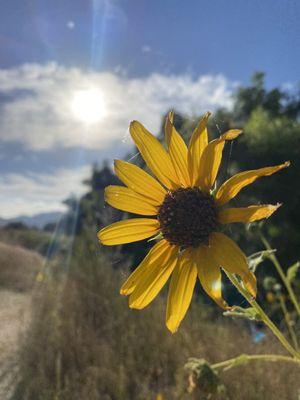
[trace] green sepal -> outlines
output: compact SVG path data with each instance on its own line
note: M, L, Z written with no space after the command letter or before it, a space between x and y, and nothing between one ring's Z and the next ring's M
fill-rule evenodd
M223 315L225 316L241 318L250 320L251 321L261 321L261 317L260 316L253 307L244 308L236 306L229 310L224 312Z

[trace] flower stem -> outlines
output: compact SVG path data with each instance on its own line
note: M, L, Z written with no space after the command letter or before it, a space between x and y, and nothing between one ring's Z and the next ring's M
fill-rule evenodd
M217 363L210 365L214 369L218 369L223 368L228 369L250 361L263 361L274 362L281 361L295 363L299 365L300 367L300 360L288 356L268 354L254 355L241 354L239 356Z
M233 284L248 302L255 310L265 324L273 333L281 343L283 346L291 355L300 360L300 355L290 344L280 331L270 319L248 291L241 285L239 281L234 274L227 271L225 271L227 276Z
M293 342L293 344L296 350L299 350L298 341L297 342L297 337L293 328L289 312L288 312L284 298L282 294L279 295L279 300L280 306L284 315L285 322L290 334L290 336Z
M278 259L274 253L270 253L268 257L272 262L281 278L289 294L291 300L297 312L298 316L300 316L300 306L297 300L296 296L292 287L284 272L282 267ZM271 247L268 241L262 233L260 233L260 238L264 245L267 250L271 250Z

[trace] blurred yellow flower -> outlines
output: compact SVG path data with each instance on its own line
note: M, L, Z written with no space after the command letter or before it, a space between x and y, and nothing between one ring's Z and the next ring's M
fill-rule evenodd
M239 208L222 208L246 186L254 182L257 178L270 175L288 166L289 162L279 165L239 173L224 182L216 192L214 189L225 143L238 137L243 131L236 129L229 130L216 139L208 142L207 121L210 115L209 111L204 115L193 133L188 148L173 124L173 113L169 113L165 127L165 137L167 149L139 122L133 121L130 126L130 133L148 167L156 179L135 165L119 160L115 160L115 173L126 186L108 186L105 191L106 201L112 206L121 210L145 216L152 216L152 218L135 218L114 223L98 232L99 241L105 245L116 245L133 242L152 237L159 239L141 263L129 277L120 290L121 294L129 296L129 307L137 309L145 308L156 296L172 274L167 302L166 325L171 332L175 332L186 313L191 301L197 274L203 288L210 297L225 310L228 306L222 297L221 288L221 268L240 276L244 285L252 295L256 296L256 279L253 273L249 270L246 256L230 238L218 231L222 225L237 222L247 223L269 217L280 205L255 205Z
M39 271L36 276L36 281L38 282L42 282L44 280L44 276L43 272Z
M269 291L268 293L267 291L266 298L269 303L274 303L276 301L276 297L275 294Z

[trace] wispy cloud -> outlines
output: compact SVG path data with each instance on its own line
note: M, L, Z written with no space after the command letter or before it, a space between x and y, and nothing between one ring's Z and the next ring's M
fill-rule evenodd
M89 176L90 170L89 165L75 169L60 169L51 174L37 173L24 174L9 173L0 175L0 186L1 198L0 205L1 209L0 216L7 218L14 217L20 215L32 215L43 212L66 210L62 201L72 194L79 195L84 193L88 188L83 184L83 180Z
M109 72L86 72L76 68L68 68L60 66L55 63L49 63L45 65L35 64L28 64L14 68L0 71L0 93L6 100L0 107L0 137L2 142L13 141L21 142L25 147L35 150L42 150L80 146L84 148L103 149L113 146L126 135L129 122L133 119L139 119L153 131L157 133L161 120L161 115L172 107L188 115L198 114L222 106L231 107L231 100L232 84L222 75L206 75L193 78L189 74L168 76L160 74L153 74L147 77L131 79ZM105 117L99 122L91 126L87 126L79 122L73 115L70 107L74 93L78 90L98 87L103 92L107 111Z

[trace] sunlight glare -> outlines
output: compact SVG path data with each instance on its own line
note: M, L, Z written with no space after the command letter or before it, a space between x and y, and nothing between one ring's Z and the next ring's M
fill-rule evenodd
M103 94L99 89L89 89L85 90L80 90L75 92L71 104L71 109L74 116L83 122L87 124L92 124L98 122L102 119L105 114L105 103L104 99Z
M220 280L215 280L212 284L212 288L214 292L219 292L221 290L222 286L222 284Z

